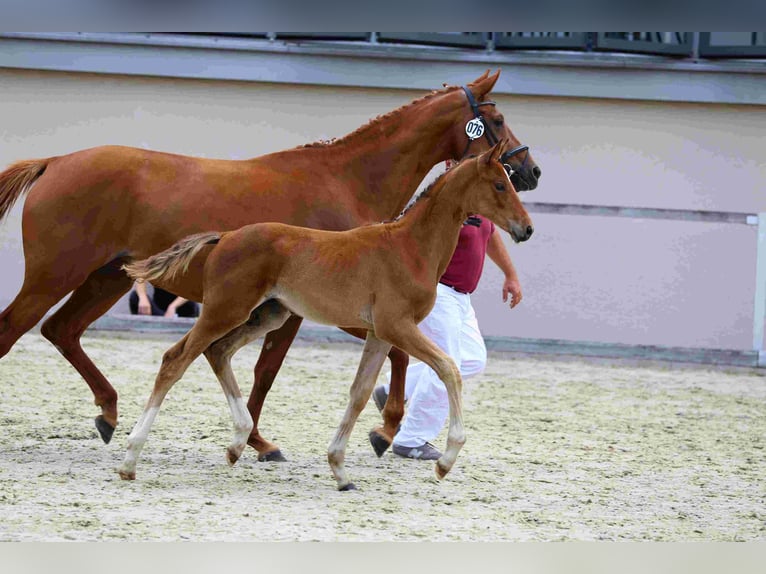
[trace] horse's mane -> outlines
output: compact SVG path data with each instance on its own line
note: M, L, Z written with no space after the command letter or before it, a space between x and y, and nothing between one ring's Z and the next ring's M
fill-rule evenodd
M351 139L363 132L377 125L386 121L393 116L418 105L437 96L449 93L459 89L459 86L449 86L445 85L443 89L434 91L389 112L377 116L355 130L339 138L333 138L329 140L321 140L314 142L300 145L293 149L314 148L322 148L339 144Z

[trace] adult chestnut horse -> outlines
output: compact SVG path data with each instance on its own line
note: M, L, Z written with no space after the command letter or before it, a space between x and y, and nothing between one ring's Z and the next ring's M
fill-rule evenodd
M392 345L432 366L447 388L450 412L447 446L435 469L440 480L450 471L465 440L462 419L460 371L451 358L417 329L417 324L427 315L435 303L437 283L452 257L462 225L469 213L480 213L510 234L515 241L525 241L532 235L533 227L500 159L508 144L505 139L484 154L466 160L436 181L401 218L395 221L338 232L310 229L277 223L258 223L227 233L199 233L150 258L125 267L135 279L162 283L163 277L184 273L195 256L203 261L204 298L201 315L188 334L166 352L146 408L129 437L126 457L119 471L122 479L134 479L138 457L166 394L194 360L220 338L247 321L254 309L266 300L278 300L286 309L279 321L284 321L290 312L322 323L367 331L365 347L350 393L350 402L328 452L328 460L340 490L354 489L344 469L345 447L357 418L367 402L384 360ZM227 450L227 459L234 465L244 449L253 424L233 374L220 378L234 421L234 440ZM263 335L273 325L263 325L260 330Z
M431 167L444 160L487 149L496 137L509 138L514 146L519 145L497 109L487 98L499 75L486 73L465 88L446 87L378 118L337 141L310 145L240 161L204 159L116 146L94 148L62 156L17 162L0 174L0 218L6 214L18 198L35 182L25 202L22 218L25 276L20 292L0 316L0 357L4 356L19 337L35 325L53 305L71 292L71 297L42 324L42 333L84 377L102 411L95 423L105 443L110 440L118 419L117 392L81 348L80 338L85 329L131 288L131 281L121 268L125 263L157 253L183 237L210 229L230 230L258 221L275 221L322 229L341 230L394 217L399 213ZM268 336L255 370L255 380L248 405L256 423L249 442L259 453L259 459L282 459L278 447L261 437L256 427L263 401L302 320L296 316L287 321L279 331ZM391 349L393 387L381 435L389 441L403 410L403 382L408 359L403 353ZM541 172L523 145L508 161L516 172L514 182L519 190L535 188ZM173 284L172 291L188 299L202 301L202 284L198 277L190 273ZM469 139L467 127L471 123L471 137L476 136L476 118L480 118L487 138ZM248 339L245 326L230 338L233 348ZM253 314L252 325L263 321L262 315L275 310L272 304Z

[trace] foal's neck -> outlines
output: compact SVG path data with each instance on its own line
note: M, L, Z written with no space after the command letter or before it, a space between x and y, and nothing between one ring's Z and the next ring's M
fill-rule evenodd
M395 234L401 234L421 258L421 265L436 275L436 281L442 275L453 255L463 223L470 212L474 203L472 186L476 183L478 176L474 161L467 165L462 165L445 175L428 190L426 196L419 198L401 218L392 224Z

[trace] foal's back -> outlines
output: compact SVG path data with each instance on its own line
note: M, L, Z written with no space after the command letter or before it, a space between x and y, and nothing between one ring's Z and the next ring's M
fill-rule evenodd
M245 307L257 304L264 299L278 299L292 312L316 322L347 327L372 328L372 308L377 294L394 284L398 288L406 287L407 272L397 237L390 224L377 224L340 232L311 229L278 223L259 223L223 234L219 243L211 252L205 264L205 305L212 307L237 298Z

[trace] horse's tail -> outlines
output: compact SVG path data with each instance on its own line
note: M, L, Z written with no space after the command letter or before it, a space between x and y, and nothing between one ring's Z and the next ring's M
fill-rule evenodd
M2 221L11 209L20 196L43 174L47 166L53 158L27 160L16 162L0 174L0 221Z
M146 281L151 282L161 278L171 280L179 273L185 273L192 260L205 245L217 244L223 234L217 232L206 232L186 237L166 250L143 260L124 265L123 268L130 277L140 282Z

